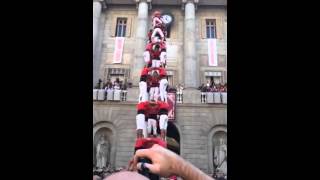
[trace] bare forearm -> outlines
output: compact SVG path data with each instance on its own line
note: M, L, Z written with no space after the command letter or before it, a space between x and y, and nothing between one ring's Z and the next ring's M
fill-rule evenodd
M174 166L175 172L177 172L177 175L181 177L185 180L212 180L214 179L210 177L194 166L190 163L180 158L179 158Z

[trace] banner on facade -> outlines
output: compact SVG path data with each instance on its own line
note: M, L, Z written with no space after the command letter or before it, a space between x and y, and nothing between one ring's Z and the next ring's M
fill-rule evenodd
M122 58L124 43L124 39L126 38L122 37L116 37L115 40L115 46L113 59L113 63L120 63L122 62Z
M175 116L176 102L176 93L174 92L170 93L168 93L167 96L167 101L169 105L168 119L169 121L173 121L175 120Z
M211 66L218 66L217 50L216 39L208 39L208 65Z

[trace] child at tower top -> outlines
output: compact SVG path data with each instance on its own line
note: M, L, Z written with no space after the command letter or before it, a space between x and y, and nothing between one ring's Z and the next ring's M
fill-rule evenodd
M163 22L161 19L161 15L160 11L155 11L153 15L153 17L152 22L154 30L156 28L160 28L162 29L164 23Z

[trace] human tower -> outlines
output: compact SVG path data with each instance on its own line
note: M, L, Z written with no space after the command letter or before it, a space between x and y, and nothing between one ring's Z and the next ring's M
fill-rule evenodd
M137 140L142 138L153 137L151 138L158 137L158 129L160 129L160 138L164 141L166 141L166 136L168 121L168 116L169 106L167 102L167 89L168 83L166 69L167 56L166 49L166 26L164 22L161 17L161 13L159 11L155 11L153 15L152 22L152 28L148 34L148 42L145 49L144 56L145 65L141 71L140 77L139 88L139 98L137 106L136 125L137 123Z

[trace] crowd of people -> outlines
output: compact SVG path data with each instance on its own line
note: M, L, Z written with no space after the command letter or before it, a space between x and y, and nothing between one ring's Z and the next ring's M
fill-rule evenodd
M106 82L102 82L102 81L100 78L99 80L95 87L93 88L96 89L103 89L108 90L106 89L121 90L127 90L127 83L119 80L119 78L115 78L117 79L113 82L112 83L110 79L106 79L108 80Z
M219 83L220 84L215 84L214 82L210 83L210 81L206 81L208 82L206 84L202 84L199 88L198 86L198 90L200 90L202 92L227 92L227 83L223 84Z

